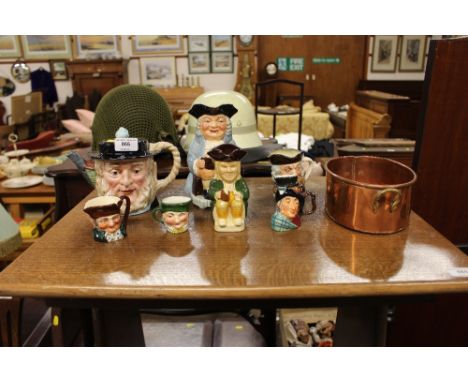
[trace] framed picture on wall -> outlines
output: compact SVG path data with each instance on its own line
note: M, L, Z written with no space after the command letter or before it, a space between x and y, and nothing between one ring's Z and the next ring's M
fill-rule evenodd
M120 55L119 39L117 36L109 35L75 35L74 52L75 58L114 58Z
M211 58L212 70L213 73L233 73L233 52L216 52L211 54Z
M208 52L210 49L209 36L207 35L189 35L188 38L188 49L189 53L192 52Z
M215 52L220 51L232 51L233 49L232 36L230 35L214 35L212 36L211 37L211 51Z
M49 62L50 66L50 70L52 77L55 81L59 81L68 80L69 77L67 68L66 63L64 60L53 60Z
M374 36L373 46L372 53L371 72L396 72L396 61L398 49L398 36Z
M399 71L404 72L424 72L424 64L426 52L426 36L403 36L402 39L400 57Z
M0 58L17 58L21 57L21 50L18 36L10 35L0 35Z
M160 55L183 54L184 50L183 37L179 35L134 35L132 38L132 50L133 54L138 55L145 54Z
M34 60L45 59L45 60L52 59L69 59L72 55L71 45L69 36L65 35L23 35L21 38L23 49L24 59Z
M189 53L188 58L188 65L190 74L201 74L210 72L210 55L207 51L206 53Z
M142 85L151 85L155 87L168 87L176 85L176 72L175 57L150 57L146 58L140 58L141 78Z

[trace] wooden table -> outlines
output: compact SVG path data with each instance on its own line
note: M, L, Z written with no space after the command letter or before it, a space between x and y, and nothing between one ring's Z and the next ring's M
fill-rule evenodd
M191 307L219 309L248 308L273 309L283 307L340 306L337 322L336 344L352 345L359 342L341 340L346 336L345 316L356 313L355 306L364 307L358 314L369 321L357 337L377 332L377 324L384 324L381 307L399 300L417 297L422 298L441 293L468 293L468 279L453 276L457 267L468 267L468 258L416 214L411 215L409 228L399 233L390 235L374 235L355 232L335 224L324 213L324 177L309 180L308 187L317 193L317 212L303 218L303 226L295 231L276 233L270 229L270 219L274 209L271 178L247 178L251 193L246 230L240 233L214 233L210 211L196 209L191 216L189 233L178 235L166 234L148 213L131 218L127 229L129 236L124 240L110 244L99 243L92 240L90 224L82 210L84 201L80 203L5 270L0 275L0 295L44 297L50 306L65 308L99 308L99 344L116 345L144 344L137 307ZM181 193L184 180L176 180L161 196ZM379 343L375 338L366 343Z
M9 211L13 218L21 218L23 215L23 206L27 204L55 204L55 188L41 183L35 186L23 188L7 188L0 186L0 201L7 206Z

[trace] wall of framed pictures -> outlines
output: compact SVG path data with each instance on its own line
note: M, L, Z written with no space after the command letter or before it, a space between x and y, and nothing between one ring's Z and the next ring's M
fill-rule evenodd
M423 80L430 40L434 36L420 35L377 35L368 37L368 57L366 78L369 80Z
M0 40L0 75L12 79L16 86L13 96L26 94L31 91L31 82L17 83L10 74L12 64L19 59L24 60L33 71L42 67L52 73L54 79L60 103L64 103L67 97L73 94L71 83L66 66L67 61L73 59L105 59L119 58L128 59L128 82L132 84L144 84L160 87L170 87L176 85L187 85L186 81L182 84L182 79L187 80L189 76L193 83L198 84L207 91L216 90L233 89L236 81L235 73L237 66L233 36L216 36L212 41L210 36L156 35L152 36L122 35L101 35L45 36L1 35ZM198 61L198 71L190 63L191 55L205 52L205 63ZM8 115L11 109L10 97L1 97L0 99L5 105ZM212 56L215 52L215 66L212 71ZM191 43L189 53L189 38Z
M214 35L210 36L194 35L189 35L187 40L188 48L188 65L190 74L224 73L234 73L233 35Z

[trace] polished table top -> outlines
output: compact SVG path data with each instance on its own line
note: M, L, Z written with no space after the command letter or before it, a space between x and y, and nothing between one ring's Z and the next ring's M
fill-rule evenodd
M420 294L468 292L468 278L458 278L452 274L456 267L468 267L468 257L413 212L408 229L392 235L374 235L355 232L340 226L327 217L324 211L325 177L309 180L307 187L317 193L317 211L312 215L303 217L303 226L298 230L281 233L273 232L270 227L270 219L274 209L271 178L246 178L251 191L246 231L239 233L216 233L213 229L211 211L193 209L190 232L177 235L168 234L147 214L129 218L128 238L117 242L104 244L92 240L91 225L82 209L84 201L79 204L5 270L0 275L0 294L25 296L179 300L242 299L274 299L413 295ZM175 180L160 196L180 193L183 187L183 180Z

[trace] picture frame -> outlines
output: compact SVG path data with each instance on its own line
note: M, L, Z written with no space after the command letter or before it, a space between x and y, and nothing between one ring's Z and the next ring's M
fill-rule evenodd
M209 52L210 48L210 39L208 35L189 35L188 38L188 49L189 53L194 52Z
M210 52L201 52L199 53L189 53L188 58L188 62L189 74L197 74L210 73L211 64L210 57Z
M175 57L148 57L146 58L140 58L141 78L141 83L144 85L150 85L156 87L170 87L175 86L177 81Z
M215 52L211 54L211 69L212 73L233 73L233 52Z
M403 36L401 46L400 53L399 72L424 72L424 67L426 52L426 48L427 36L418 36L413 35L409 36Z
M12 35L0 35L0 58L18 58L22 56L21 48L18 36Z
M70 59L72 56L72 51L70 39L70 36L66 35L21 35L21 41L23 49L23 58L27 60L38 60L61 59Z
M215 52L222 51L232 51L233 49L232 35L215 35L211 36L211 51Z
M51 60L49 63L50 67L50 71L53 79L55 81L64 81L69 79L68 71L66 63L66 61L62 60Z
M93 59L94 58L98 59L115 58L120 56L120 45L118 36L112 35L76 35L74 38L74 54L75 58Z
M132 38L132 54L137 55L144 55L148 54L155 55L161 55L184 54L184 47L183 36L179 35L134 35Z
M374 36L373 43L371 66L371 72L396 72L396 63L398 48L399 36Z

